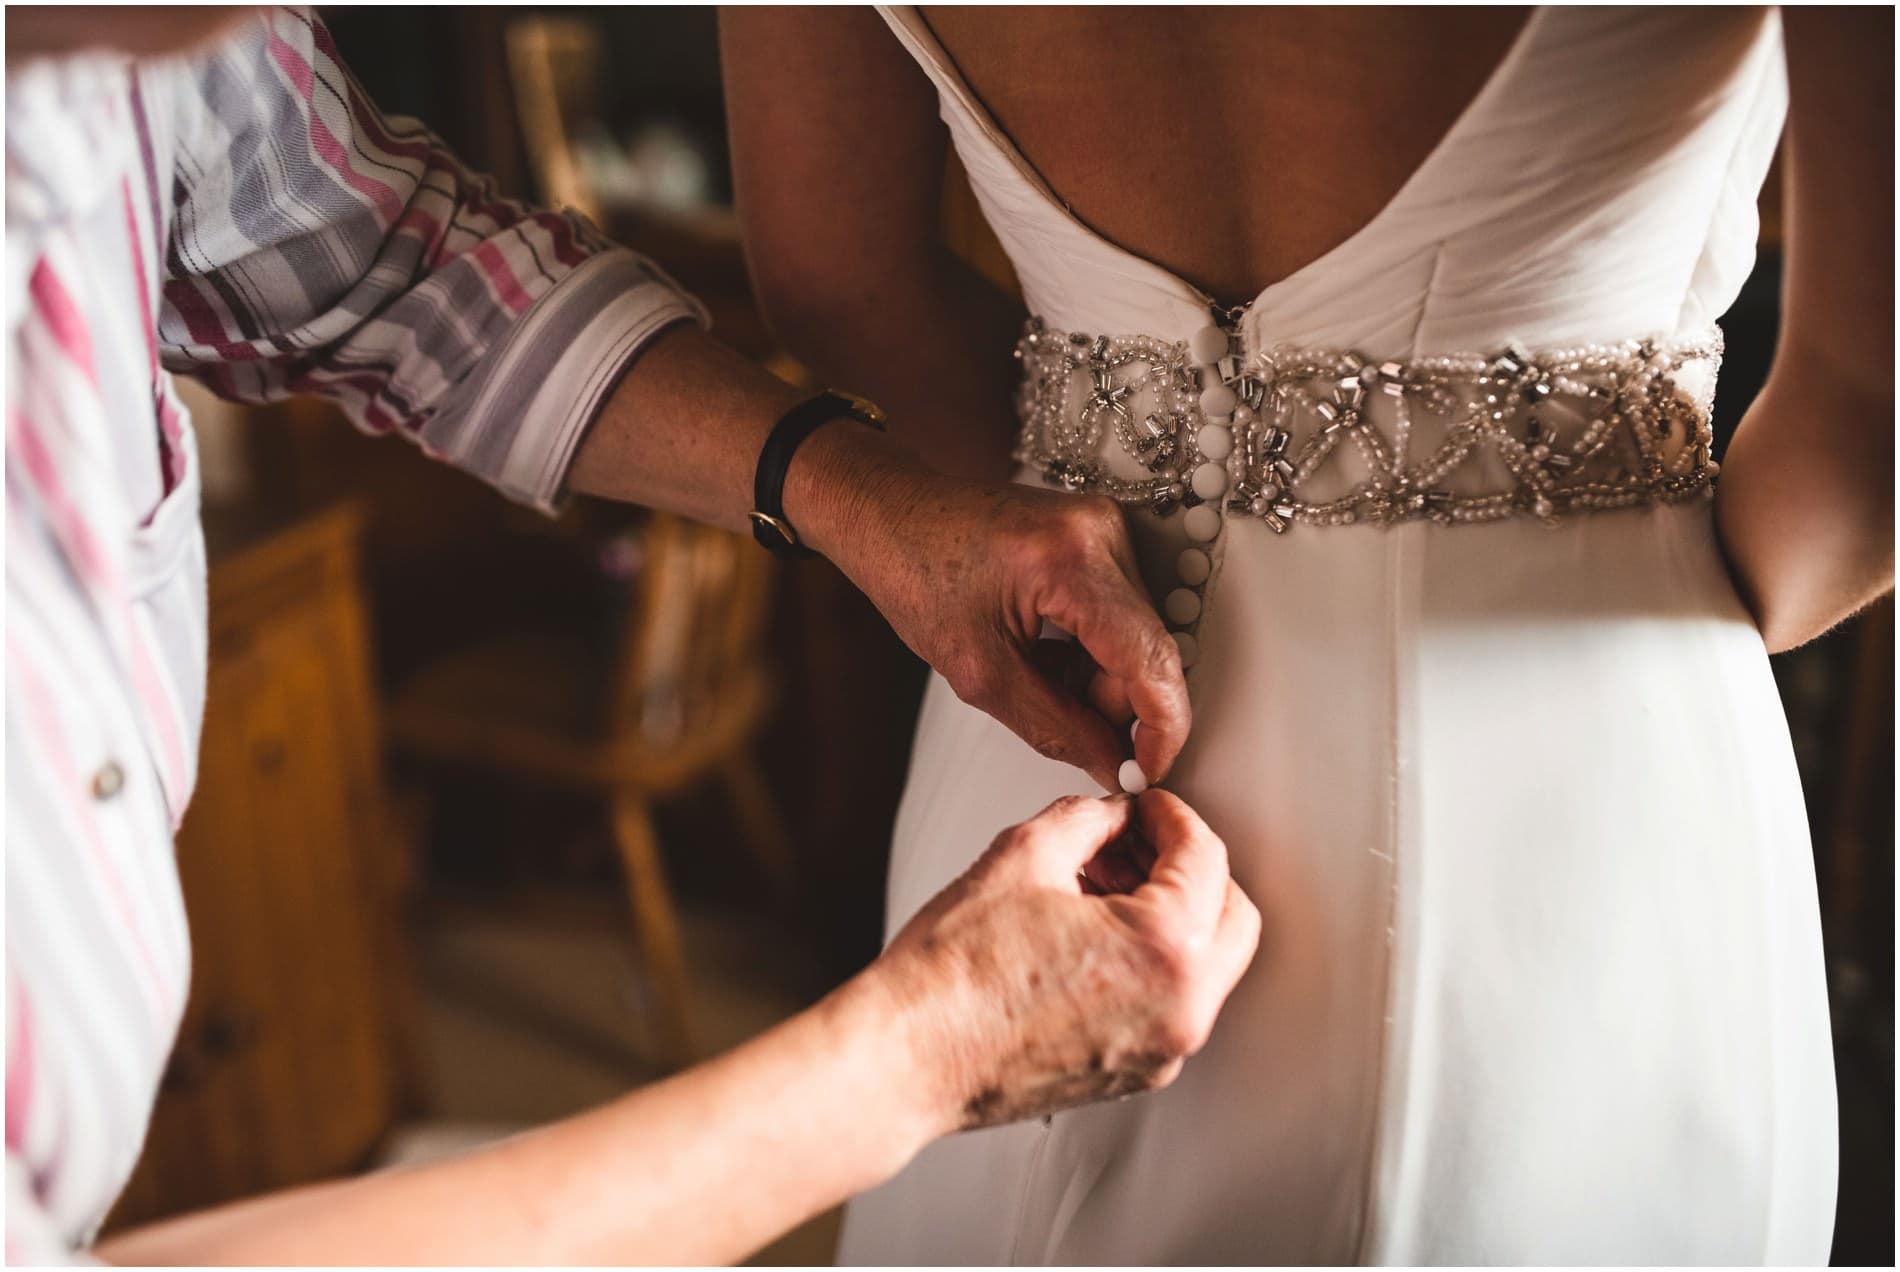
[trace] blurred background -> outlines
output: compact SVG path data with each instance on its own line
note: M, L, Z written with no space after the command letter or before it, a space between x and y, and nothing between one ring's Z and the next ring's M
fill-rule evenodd
M321 403L238 409L187 389L201 434L212 579L212 663L202 778L178 845L197 952L191 1003L141 1166L111 1225L122 1226L262 1190L457 1150L592 1105L736 1043L811 1002L873 957L880 941L884 856L925 674L868 604L823 561L780 563L738 538L583 500L549 523L400 444L367 440ZM386 112L419 116L508 193L586 210L616 238L652 255L709 305L722 338L796 381L803 373L774 348L750 300L731 200L713 10L699 7L477 8L383 6L323 9L346 60ZM1835 1262L1893 1263L1893 616L1891 600L1775 664L1805 782L1823 907L1842 1113L1842 1176ZM1760 267L1731 313L1716 427L1724 438L1764 377L1775 334L1780 275L1778 183L1770 179ZM1009 273L955 172L944 205L946 234L1005 286ZM837 1231L833 1213L761 1253L761 1263L828 1263Z

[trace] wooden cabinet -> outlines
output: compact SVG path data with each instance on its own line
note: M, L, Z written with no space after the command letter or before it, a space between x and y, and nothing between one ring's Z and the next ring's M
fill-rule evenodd
M341 507L262 534L208 516L212 549L209 685L200 780L177 845L195 955L190 1000L138 1172L112 1219L115 1227L347 1171L363 1162L393 1121L406 1089L408 990L396 911L405 858L386 813L365 622L358 580L359 516Z

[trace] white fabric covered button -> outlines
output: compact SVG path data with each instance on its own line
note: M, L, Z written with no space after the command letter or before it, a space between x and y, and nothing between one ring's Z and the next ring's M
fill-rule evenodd
M1216 500L1227 488L1227 476L1223 468L1218 464L1209 462L1198 465L1191 476L1191 487L1195 494L1206 500Z
M1210 542L1218 536L1220 529L1220 515L1215 508L1207 504L1201 504L1187 510L1183 524L1186 532L1190 538L1200 542Z
M1118 771L1118 780L1123 791L1132 795L1138 795L1148 788L1148 782L1138 762L1132 758L1122 762Z
M1183 669L1192 668L1198 656L1198 643L1194 636L1185 632L1172 632L1172 637L1177 647Z
M1221 417L1230 416L1239 404L1238 396L1232 388L1225 384L1216 383L1202 390L1199 401L1202 412L1209 417Z
M1201 454L1210 460L1223 461L1231 454L1233 443L1232 433L1229 428L1216 424L1203 425L1197 434L1197 446Z
M1212 364L1227 354L1229 347L1228 333L1216 326L1208 326L1197 331L1189 340L1189 351L1195 361L1201 364Z
M1185 625L1193 622L1200 614L1202 607L1201 599L1196 592L1188 588L1177 588L1170 592L1164 600L1164 609L1170 621L1178 625Z
M1206 552L1197 548L1189 548L1182 551L1177 561L1177 571L1183 582L1191 586L1198 586L1205 582L1211 573L1211 561Z

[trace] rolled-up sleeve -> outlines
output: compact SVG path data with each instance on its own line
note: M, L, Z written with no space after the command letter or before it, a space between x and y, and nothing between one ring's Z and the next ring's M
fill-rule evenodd
M228 397L259 402L307 392L332 398L364 431L399 433L522 502L547 510L557 507L575 451L621 373L655 335L678 321L706 322L705 311L648 259L611 244L577 213L538 211L498 196L489 178L470 172L420 123L380 116L341 63L327 30L307 11L275 9L178 73L170 84L176 128L173 211L159 324L163 363Z

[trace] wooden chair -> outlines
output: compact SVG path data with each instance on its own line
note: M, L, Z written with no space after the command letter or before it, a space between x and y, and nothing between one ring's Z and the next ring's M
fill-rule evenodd
M602 207L581 166L573 141L580 122L593 116L599 69L603 54L597 32L584 20L530 14L509 22L504 39L511 86L530 162L544 201L555 207L572 207L598 223L602 218Z
M444 658L417 675L395 695L385 718L391 748L431 765L493 773L525 785L573 791L600 801L623 867L638 943L654 992L657 1029L666 1060L681 1066L694 1057L689 988L676 913L651 819L652 804L707 778L722 782L743 838L781 896L793 892L792 858L784 822L750 748L774 692L763 655L762 626L772 579L772 560L748 539L655 513L640 530L631 610L624 639L604 676L582 633L504 636Z

